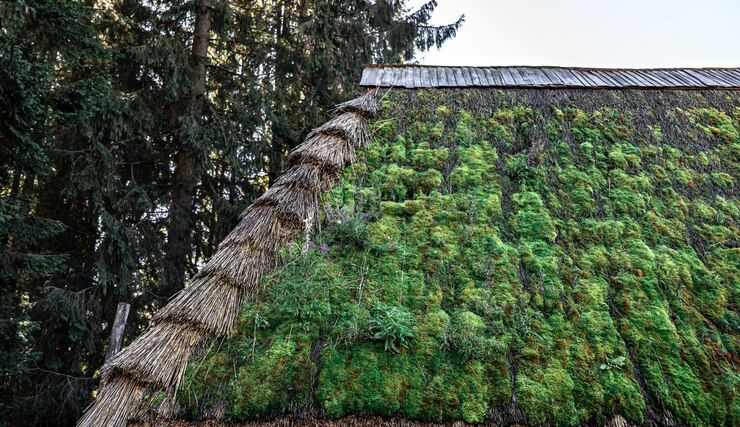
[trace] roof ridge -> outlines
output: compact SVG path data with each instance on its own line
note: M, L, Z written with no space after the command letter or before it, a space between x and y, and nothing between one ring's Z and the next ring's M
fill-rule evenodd
M377 64L363 64L363 69L372 68L469 68L480 69L499 68L524 68L586 70L609 71L655 71L678 70L740 70L740 65L735 67L672 67L600 67L578 66L550 65L523 65L519 64L505 65L444 65L422 64L393 64L379 63Z
M490 87L618 89L740 89L740 68L600 68L544 66L437 66L422 64L372 64L364 66L360 86L369 87L434 88Z

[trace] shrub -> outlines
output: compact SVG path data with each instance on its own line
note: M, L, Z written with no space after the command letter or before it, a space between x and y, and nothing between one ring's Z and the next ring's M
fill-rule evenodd
M392 306L382 303L377 303L373 308L370 323L370 335L373 340L384 342L385 350L391 352L397 353L408 342L415 336L413 331L414 321L413 317L409 311L403 307L397 306Z

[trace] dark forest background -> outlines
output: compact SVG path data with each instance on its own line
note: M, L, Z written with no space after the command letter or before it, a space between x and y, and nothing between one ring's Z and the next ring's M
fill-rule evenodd
M183 286L237 221L239 213L268 187L282 168L288 151L324 120L333 105L356 96L363 63L398 63L454 37L463 19L444 26L429 25L436 0L411 11L407 0L280 0L110 1L15 0L0 2L0 320L0 424L72 425L91 399L97 384L96 372L104 361L111 324L119 301L132 304L124 344L145 330L152 314Z

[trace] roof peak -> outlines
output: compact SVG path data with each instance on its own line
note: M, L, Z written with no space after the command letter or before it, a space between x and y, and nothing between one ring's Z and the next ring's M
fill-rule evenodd
M445 65L423 64L400 64L378 63L376 64L364 64L362 68L473 68L477 69L496 68L534 68L557 69L593 70L602 71L629 71L674 70L740 70L740 66L736 67L598 67L576 66L546 65L519 65L515 64L509 65L474 65L470 66L466 65Z
M369 64L364 68L360 85L368 87L435 88L454 87L521 87L544 88L667 89L740 89L740 68L594 68L547 66L440 66L413 64Z

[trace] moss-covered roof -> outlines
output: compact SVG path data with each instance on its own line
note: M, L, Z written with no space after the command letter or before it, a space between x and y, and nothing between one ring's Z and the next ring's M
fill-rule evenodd
M618 415L635 424L740 425L740 408L736 400L739 325L736 310L740 280L740 186L740 99L735 91L592 91L539 89L469 90L392 91L382 94L382 112L374 124L374 139L325 202L321 228L282 250L285 265L265 281L263 297L244 306L235 336L216 342L191 362L179 393L183 420L217 416L234 422L291 415L336 418L356 415L406 418L411 420L572 425L602 422Z

